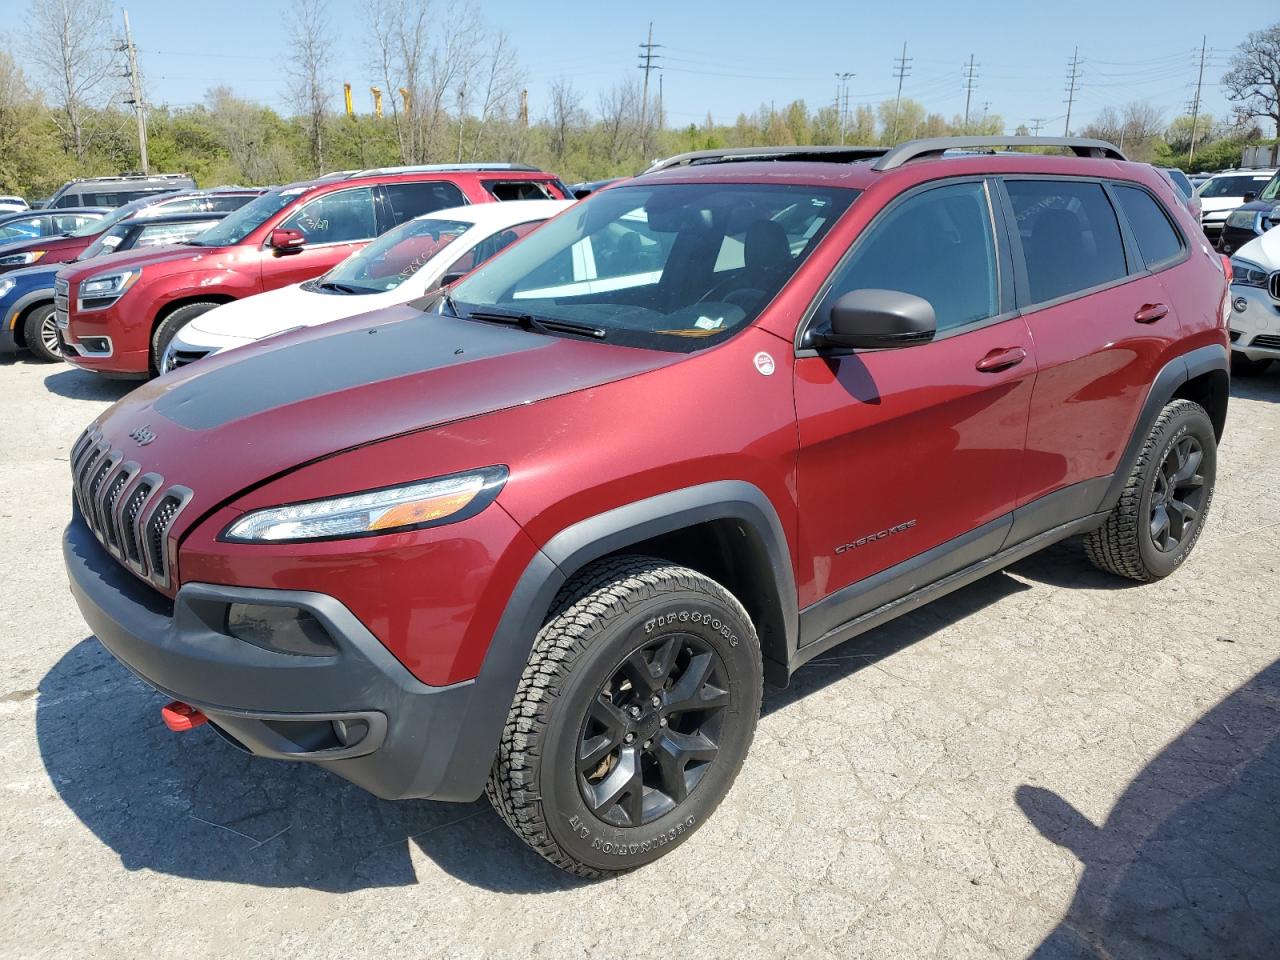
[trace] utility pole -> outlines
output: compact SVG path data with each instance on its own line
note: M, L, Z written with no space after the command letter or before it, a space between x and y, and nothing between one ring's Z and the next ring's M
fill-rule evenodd
M972 52L965 73L965 88L966 94L963 127L965 133L969 133L969 123L971 96L973 91L976 86L976 75L975 71L976 67L974 56Z
M902 92L903 80L909 73L911 59L906 57L907 44L904 40L902 56L895 59L895 76L898 82L897 87L891 138L892 143L897 144L900 104Z
M1192 108L1192 126L1188 160L1188 166L1194 157L1197 130L1198 112L1200 107L1207 38L1202 34L1202 44L1199 61L1199 69Z
M1039 137L1042 126L1046 122L1046 118L1028 118L1032 128L1032 135Z
M846 144L846 130L848 107L848 80L856 75L852 72L839 72L835 74L837 82L836 107L839 125L840 145Z
M1080 77L1079 69L1081 61L1078 55L1078 46L1074 48L1073 56L1069 63L1068 87L1067 91L1068 97L1066 101L1067 109L1064 136L1070 136L1070 123L1072 110Z
M127 76L130 81L132 99L126 102L130 103L135 111L138 133L141 173L149 174L146 121L141 79L138 66L136 47L133 43L127 9L123 13L124 31L124 42L118 50L127 54Z
M656 68L655 63L661 57L653 53L654 49L663 46L653 42L652 20L649 24L647 41L638 45L643 52L638 55L641 62L638 67L644 71L642 98L641 127L641 141L643 158L648 162L648 152L647 148L648 134L648 93L650 73Z

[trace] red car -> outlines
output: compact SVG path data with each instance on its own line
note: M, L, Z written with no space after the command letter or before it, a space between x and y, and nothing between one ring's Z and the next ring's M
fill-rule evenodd
M268 191L200 237L185 244L113 257L109 266L101 263L70 268L60 275L55 293L65 358L75 365L116 378L139 379L154 375L165 347L178 329L213 306L318 276L384 231L425 212L471 203L530 198L571 198L567 189L553 176L530 167L505 164L389 168L337 174Z
M1101 141L994 137L996 146L1067 146L1076 156L971 152L992 138L954 138L878 148L794 148L693 155L594 194L432 299L287 334L202 361L138 390L98 418L70 451L76 503L63 547L74 597L102 645L172 702L163 717L176 730L204 724L256 756L315 762L385 798L490 799L513 830L548 860L580 876L601 876L647 863L681 843L710 816L733 782L752 740L765 679L777 684L830 648L1072 534L1101 569L1142 582L1173 574L1196 544L1210 509L1228 397L1228 272L1164 177Z

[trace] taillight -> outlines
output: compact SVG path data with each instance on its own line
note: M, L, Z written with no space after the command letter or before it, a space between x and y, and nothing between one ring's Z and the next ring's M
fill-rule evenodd
M1219 254L1221 260L1227 283L1230 284L1233 278L1233 270L1229 256L1224 254Z
M1225 278L1224 290L1220 310L1220 319L1222 328L1228 328L1231 314L1231 292L1230 287L1233 277L1233 270L1230 257L1226 255L1220 254Z

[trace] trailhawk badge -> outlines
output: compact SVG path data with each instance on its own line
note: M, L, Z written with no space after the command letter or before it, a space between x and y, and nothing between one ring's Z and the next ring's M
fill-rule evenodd
M149 444L156 439L156 435L148 424L130 432L128 435L140 445L144 446Z
M756 354L754 358L754 363L756 368L761 375L768 376L772 375L776 369L774 358L768 353L763 351Z

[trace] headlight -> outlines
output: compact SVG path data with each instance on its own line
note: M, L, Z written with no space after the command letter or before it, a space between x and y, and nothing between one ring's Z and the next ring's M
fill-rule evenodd
M497 497L508 475L507 467L494 466L472 471L350 495L257 510L233 522L222 534L223 540L250 543L273 543L352 538L425 528L464 520L479 513Z
M0 279L0 298L4 297L12 290L15 285L16 281L9 279Z
M42 250L34 250L21 253L8 255L0 257L0 266L15 266L30 265L39 261L48 251Z
M96 275L82 282L79 289L79 306L81 310L92 310L103 309L115 303L140 277L141 269L137 268Z
M1269 271L1257 264L1236 256L1231 258L1231 263L1233 274L1232 283L1255 287L1266 287L1269 275Z
M1226 225L1231 227L1255 230L1255 221L1259 219L1258 211L1238 209L1230 213L1226 219Z

